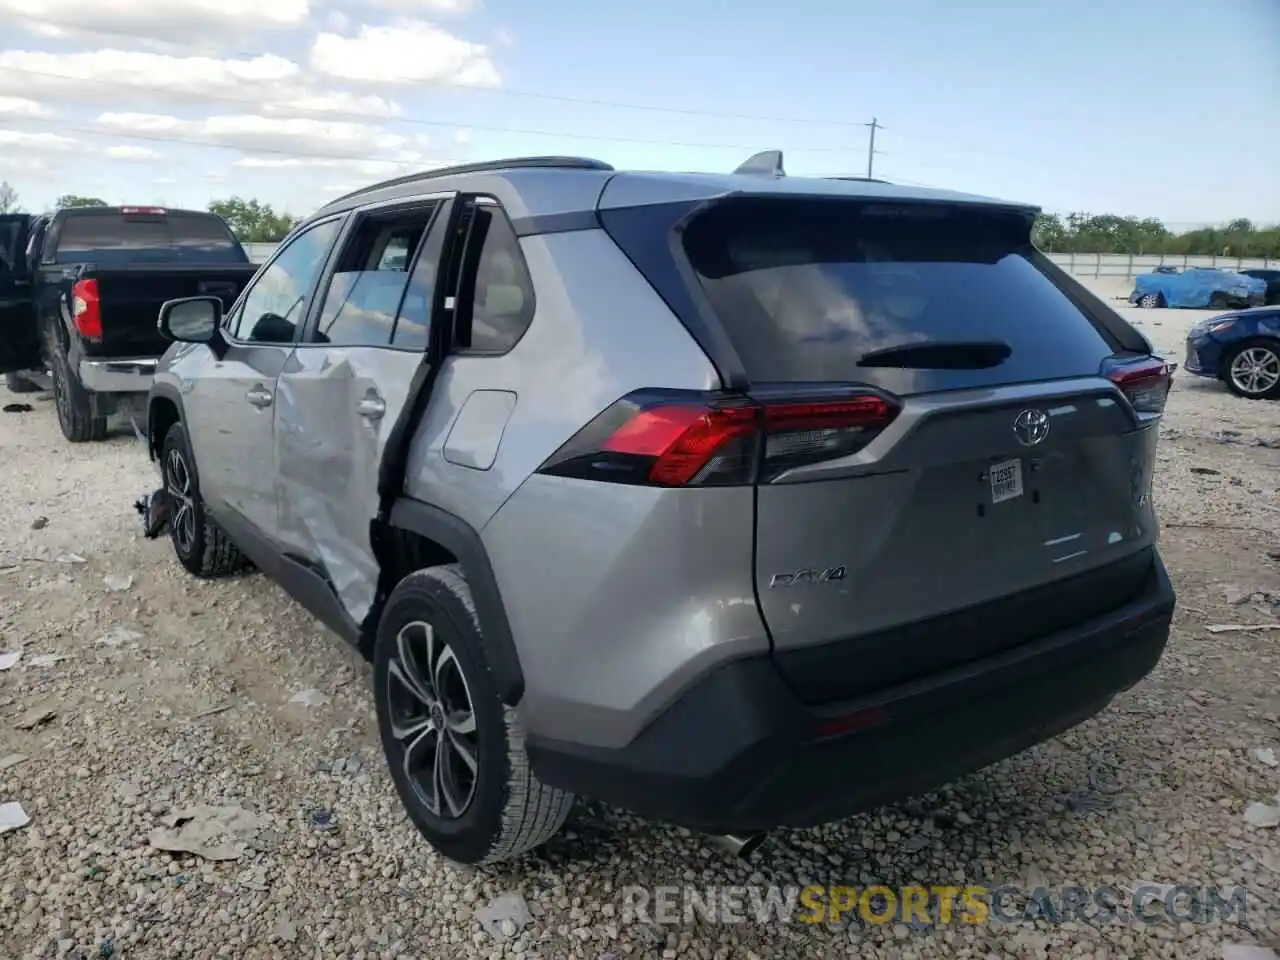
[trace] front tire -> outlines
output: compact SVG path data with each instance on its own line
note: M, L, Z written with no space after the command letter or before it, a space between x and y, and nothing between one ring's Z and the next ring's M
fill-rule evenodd
M1161 307L1163 304L1163 297L1158 293L1148 293L1140 298L1138 302L1141 307L1149 309Z
M40 386L27 380L16 373L5 373L5 380L6 388L12 393L19 394L36 392L40 390Z
M50 363L53 381L55 402L60 429L67 440L74 443L100 441L105 439L107 431L107 416L95 416L92 396L78 381L64 352L60 349L54 349Z
M561 829L573 803L573 795L539 782L529 767L522 726L515 712L500 701L486 657L471 592L457 564L416 571L403 579L389 597L379 623L374 653L374 696L381 739L395 787L412 822L433 847L445 857L461 864L481 865L513 858L546 842Z
M161 464L169 510L169 533L178 561L196 577L210 578L234 572L246 566L246 560L226 535L207 514L200 492L189 441L182 423L175 423L167 433L162 447Z
M1231 392L1243 398L1273 400L1280 399L1280 341L1257 338L1244 341L1232 347L1223 360L1222 378Z

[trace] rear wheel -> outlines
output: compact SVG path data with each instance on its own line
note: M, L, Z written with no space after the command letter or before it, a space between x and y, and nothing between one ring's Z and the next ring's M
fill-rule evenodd
M12 393L29 393L38 391L40 387L16 373L8 373L4 375L7 389Z
M540 783L528 766L523 729L515 711L501 703L490 671L470 590L457 564L417 571L404 578L391 593L380 620L374 654L374 695L380 734L394 784L411 820L432 846L447 858L465 864L485 864L512 858L545 842L561 828L571 808L573 795Z
M1163 297L1158 293L1149 293L1139 298L1139 305L1144 308L1157 308L1163 306Z
M1238 396L1253 399L1280 399L1280 341L1260 339L1246 341L1233 347L1225 358L1223 378L1230 390Z
M200 494L189 442L182 423L175 423L166 434L162 450L162 470L169 511L169 532L177 558L187 570L198 577L209 578L230 573L247 566L246 560L226 535L207 514Z
M79 383L64 352L60 349L54 349L50 363L54 389L55 402L60 428L65 438L72 442L87 442L104 440L107 432L107 416L95 416L94 406L91 394Z

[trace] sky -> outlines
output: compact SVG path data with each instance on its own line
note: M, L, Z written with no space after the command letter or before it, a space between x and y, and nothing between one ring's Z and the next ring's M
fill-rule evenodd
M759 149L782 149L789 176L866 175L871 119L877 120L873 174L891 181L942 187L1038 204L1047 211L1157 216L1176 229L1246 217L1280 223L1280 0L1224 0L1220 6L1151 0L1064 3L1047 0L773 0L651 0L638 6L576 0L0 0L0 171L28 210L45 210L63 193L97 196L110 202L204 207L210 200L240 194L301 216L335 195L384 178L453 162L547 154L596 157L622 169L731 170Z

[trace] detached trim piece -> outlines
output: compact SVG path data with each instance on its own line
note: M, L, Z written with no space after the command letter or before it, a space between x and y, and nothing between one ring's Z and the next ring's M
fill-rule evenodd
M463 520L435 506L407 497L401 497L393 503L389 520L391 526L421 535L445 547L459 560L472 593L487 657L500 697L505 704L515 706L523 696L524 680L516 648L495 575L479 533Z

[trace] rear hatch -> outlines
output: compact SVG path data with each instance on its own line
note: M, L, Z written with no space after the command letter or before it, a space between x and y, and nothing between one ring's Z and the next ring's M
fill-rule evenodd
M91 353L105 356L160 355L170 343L157 331L156 321L160 306L167 300L202 295L219 296L228 309L257 268L250 264L241 246L221 219L209 214L146 207L75 211L58 226L55 255L58 265L81 265L80 282L92 282L91 297L96 297L101 320L101 335L88 346Z
M1150 500L1157 420L1168 392L1169 369L1135 347L1142 339L1117 337L1114 314L1105 325L1030 246L1030 215L998 208L743 196L716 203L684 225L679 253L701 317L712 316L730 349L719 348L720 367L744 374L745 390L762 411L763 447L756 476L756 591L780 667L804 700L819 703L876 691L990 655L1113 609L1139 592L1150 572L1156 523ZM625 229L615 231L638 264L651 266Z

